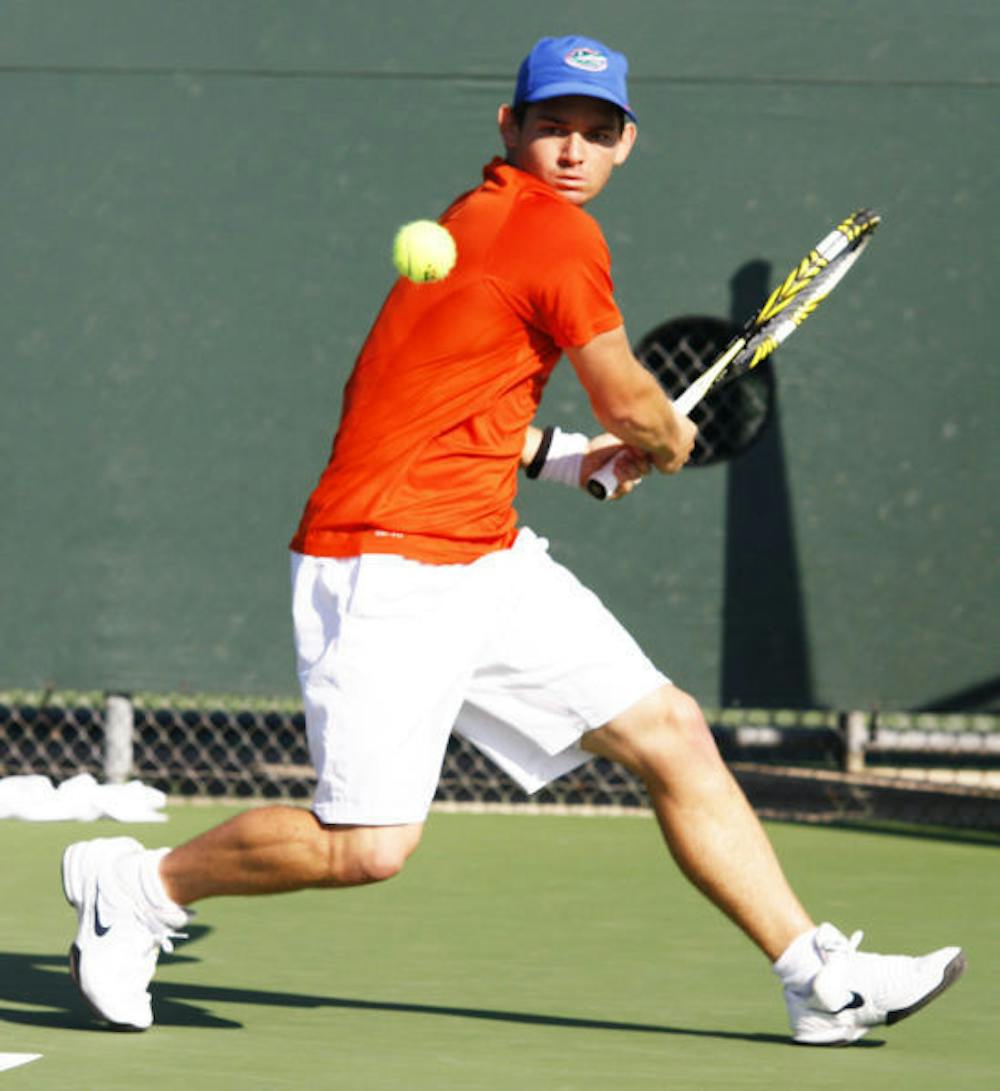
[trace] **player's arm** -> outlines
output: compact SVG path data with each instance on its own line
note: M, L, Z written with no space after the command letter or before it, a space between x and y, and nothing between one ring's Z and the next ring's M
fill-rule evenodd
M594 415L603 428L629 446L648 454L654 466L663 473L675 473L685 465L693 447L697 430L687 419L679 415L655 378L645 369L632 353L623 325L598 335L584 346L566 349L566 353L588 395Z

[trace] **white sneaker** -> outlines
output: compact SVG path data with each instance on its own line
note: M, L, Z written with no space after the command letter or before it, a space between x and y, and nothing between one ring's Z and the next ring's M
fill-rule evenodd
M863 937L862 931L855 932L849 940L832 925L824 922L816 931L814 943L822 965L805 994L785 986L784 991L794 1040L800 1043L820 1045L841 1045L856 1041L872 1026L896 1023L919 1010L955 982L965 969L965 955L959 947L946 947L921 957L860 953L857 949Z
M71 976L95 1015L120 1029L145 1030L153 1023L151 999L147 989L154 972L159 950L172 951L171 937L180 936L173 929L184 925L189 915L166 921L153 911L139 891L128 891L115 873L115 863L128 855L144 851L142 844L132 838L120 837L78 842L66 848L62 860L62 884L67 901L77 910L79 928L69 953Z

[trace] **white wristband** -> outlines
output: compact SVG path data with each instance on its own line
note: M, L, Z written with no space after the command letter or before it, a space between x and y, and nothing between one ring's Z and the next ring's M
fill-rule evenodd
M579 487L581 471L582 460L589 447L589 437L580 433L565 433L557 427L552 430L551 442L543 464L537 475L538 479L553 481L573 487Z

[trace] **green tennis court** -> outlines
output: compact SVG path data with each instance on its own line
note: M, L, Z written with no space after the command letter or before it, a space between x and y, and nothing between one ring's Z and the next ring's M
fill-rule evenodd
M787 1044L783 1002L767 965L749 944L684 882L663 855L652 819L435 814L422 847L403 876L377 888L202 903L190 940L163 958L153 987L158 1026L140 1036L101 1031L91 1022L64 969L75 920L59 889L56 866L64 844L85 837L132 832L149 844L175 844L231 813L224 808L178 807L161 826L0 823L4 899L0 925L0 1053L40 1053L41 1059L0 1074L4 1088L207 1088L484 1089L807 1088L949 1089L994 1087L1000 1067L1000 1043L995 1032L1000 880L995 846L942 839L774 824L769 830L808 907L848 931L864 926L869 949L915 953L951 942L965 945L971 968L959 985L927 1011L848 1050L816 1050Z

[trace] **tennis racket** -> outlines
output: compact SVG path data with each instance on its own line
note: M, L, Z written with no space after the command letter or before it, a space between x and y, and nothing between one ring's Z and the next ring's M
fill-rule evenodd
M791 271L709 367L674 402L676 411L685 417L714 388L739 377L762 362L807 319L843 278L867 245L880 221L879 215L871 209L859 209L823 238ZM612 459L593 475L587 483L588 491L597 499L604 500L617 489L616 459Z

